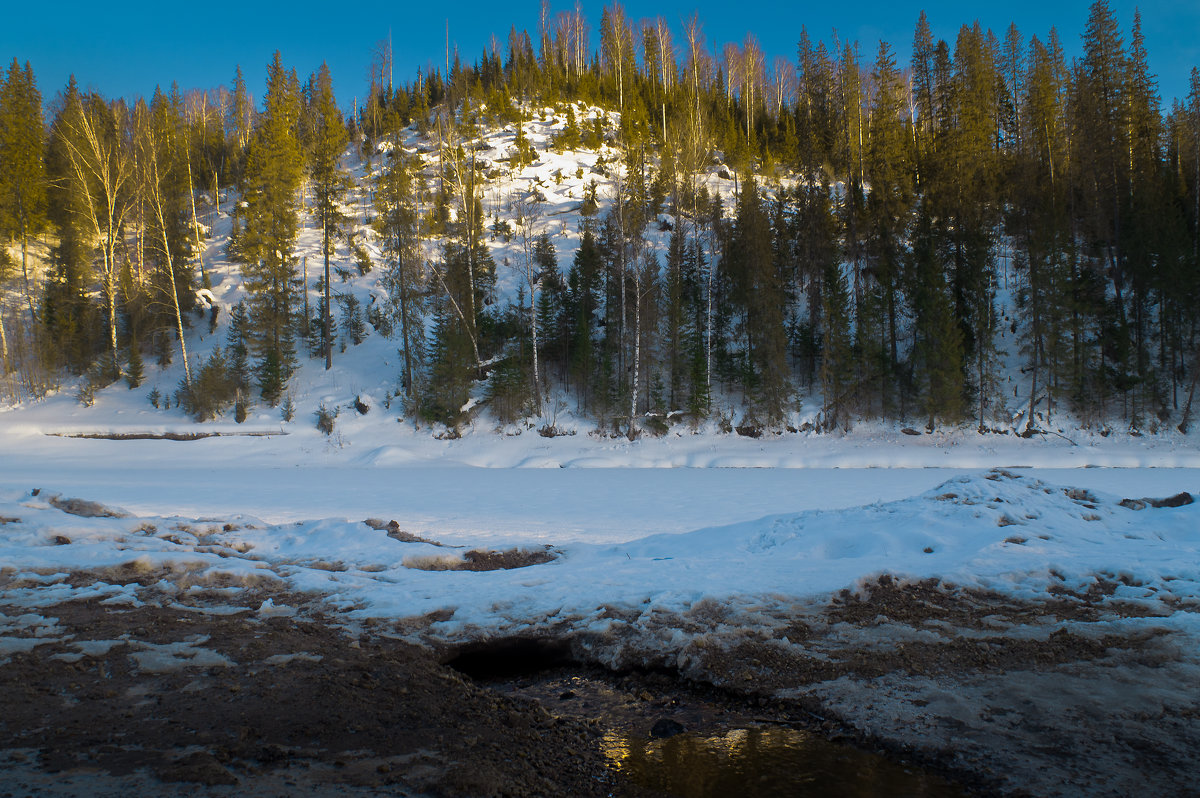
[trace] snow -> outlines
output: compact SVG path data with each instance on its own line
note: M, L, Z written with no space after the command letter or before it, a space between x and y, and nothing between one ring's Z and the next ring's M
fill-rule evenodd
M465 545L504 547L529 544L533 535L486 533L492 509L476 508L458 515L458 523L476 531L427 542L406 542L363 522L336 518L272 523L248 515L212 515L200 520L175 516L142 515L83 518L65 513L55 494L5 492L0 499L0 514L10 518L0 544L7 593L34 608L85 595L129 600L120 589L108 590L121 574L159 575L156 587L166 593L214 583L250 586L268 581L322 594L353 618L403 618L452 611L434 630L437 636L452 638L480 630L510 631L541 623L595 631L612 625L602 607L635 607L643 618L658 612L678 613L707 600L730 604L779 604L827 595L847 587L865 591L881 573L912 582L930 578L1032 600L1049 600L1057 589L1084 591L1097 577L1122 584L1114 598L1153 607L1164 623L1195 631L1194 602L1200 598L1200 512L1196 505L1135 510L1119 504L1130 495L1055 484L1032 474L1000 469L937 479L923 471L911 473L938 484L906 498L836 508L796 489L793 502L816 508L758 517L753 505L739 507L745 520L686 531L673 529L646 537L616 526L605 536L567 528L535 538L552 546L550 563L490 572L427 569L433 561L458 562ZM522 475L534 489L542 476L571 475L641 477L662 473L681 476L685 489L641 521L664 524L683 507L686 492L701 498L704 479L754 474L800 477L807 472L643 471L454 471L453 475ZM556 501L562 516L584 518L594 525L607 515L598 506L552 489L529 503L543 510ZM1075 473L1123 481L1137 495L1165 495L1160 480L1145 479L1147 473L1089 470ZM65 577L71 570L96 573L98 582L71 587ZM263 616L291 614L292 608L265 600L256 612ZM900 471L874 471L882 488ZM603 490L613 508L606 517L623 517L615 497ZM1180 481L1195 474L1165 472ZM32 621L22 615L15 623L26 628Z

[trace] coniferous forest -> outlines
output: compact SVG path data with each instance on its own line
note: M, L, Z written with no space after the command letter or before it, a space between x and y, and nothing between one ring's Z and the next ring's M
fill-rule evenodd
M11 62L0 87L0 304L5 400L36 397L81 374L80 400L119 379L138 386L148 359L186 369L171 402L200 419L290 403L287 386L301 362L332 363L346 347L378 334L395 343L396 399L406 417L455 429L479 404L501 422L545 419L552 390L611 432L630 435L713 419L718 397L732 398L741 410L727 422L750 434L786 428L801 400L818 404L817 429L848 429L857 419L882 418L934 427L956 425L1032 433L1058 415L1137 430L1189 426L1200 365L1200 71L1193 69L1188 97L1163 107L1138 20L1122 31L1106 1L1097 0L1084 26L1081 57L1068 63L1059 37L963 25L954 41L934 40L923 12L914 27L911 65L899 64L888 42L866 53L856 43L819 41L798 30L797 57L768 63L753 36L717 51L694 18L678 42L662 19L632 23L618 3L604 9L595 31L579 11L544 12L537 32L511 30L507 42L395 83L386 47L351 109L325 67L303 80L276 53L260 101L252 100L240 67L218 91L157 90L151 98L109 99L72 81L45 102L31 65ZM521 124L545 109L563 122L548 146L559 152L612 151L570 216L580 235L573 253L558 252L537 190L485 211L488 186L539 157ZM204 237L218 206L233 219L227 257L240 264L246 300L233 308L206 307ZM485 130L516 128L505 168L476 160L475 143ZM336 281L377 270L387 298L366 307ZM206 358L189 357L187 331L200 324L222 341ZM296 257L297 236L304 225L321 233L320 262ZM498 265L489 246L498 239L515 243L520 256ZM497 272L507 267L516 275L516 295L497 292ZM1001 378L1015 368L1026 387L1016 400ZM733 191L711 191L707 175L721 175Z

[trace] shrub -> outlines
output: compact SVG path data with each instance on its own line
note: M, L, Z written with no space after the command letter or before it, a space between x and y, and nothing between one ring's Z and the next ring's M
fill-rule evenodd
M341 328L344 348L345 342L347 338L356 346L362 343L367 334L365 321L360 302L354 294L342 294L337 296L337 300L341 307L342 313Z
M281 419L285 422L291 422L295 415L295 405L291 395L287 393L282 403L280 411Z
M215 347L210 356L193 380L190 391L186 383L181 384L180 389L177 393L177 403L182 405L187 413L199 421L206 421L222 415L231 403L235 400L237 393L236 381L229 367L221 347Z
M130 390L134 389L140 386L144 379L144 366L140 351L140 348L136 340L131 340L129 347L129 353L125 378Z
M531 414L533 404L530 385L531 377L530 372L517 357L509 356L498 363L491 373L487 387L487 394L491 409L498 421L505 424L512 423Z
M356 265L361 276L364 276L372 271L373 266L369 251L361 244L354 249Z
M337 407L331 410L322 402L315 414L316 418L316 428L328 436L332 435L338 413Z
M103 355L94 362L87 371L76 394L76 399L83 405L89 407L94 404L96 391L107 387L121 377L121 371L119 365L113 354L110 352Z

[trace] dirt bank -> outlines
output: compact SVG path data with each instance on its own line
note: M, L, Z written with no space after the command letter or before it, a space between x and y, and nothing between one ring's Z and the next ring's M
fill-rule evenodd
M3 795L193 795L198 784L209 794L314 795L360 794L473 796L640 795L604 755L604 728L587 702L608 702L639 728L674 721L695 729L707 717L777 722L887 751L895 761L923 763L980 795L1195 795L1200 778L1200 697L1196 645L1170 618L1119 599L1115 583L1099 581L1089 591L1035 604L936 583L899 585L888 579L820 601L733 606L705 600L681 615L640 616L635 609L612 608L613 624L605 634L568 633L551 652L624 670L618 682L592 689L561 670L517 688L488 689L444 664L453 652L443 646L413 644L436 617L351 626L315 598L266 587L158 593L153 574L141 576L136 599L117 604L78 600L30 609L30 585L0 585L0 764ZM94 576L80 572L70 580L84 587Z
M481 796L498 795L610 795L612 777L596 742L599 732L584 722L554 718L535 705L487 691L439 663L431 650L379 635L347 635L301 596L257 595L255 606L270 598L264 611L242 610L219 601L195 601L192 607L112 606L76 601L30 612L0 604L10 626L22 627L8 643L8 661L0 666L0 746L5 774L0 794L74 795L193 794L197 783L213 794L357 794Z

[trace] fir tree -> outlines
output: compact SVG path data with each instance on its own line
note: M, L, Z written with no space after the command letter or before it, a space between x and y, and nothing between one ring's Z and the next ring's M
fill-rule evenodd
M902 312L901 278L903 241L907 234L914 191L910 143L913 136L906 130L904 109L906 98L890 46L881 41L872 77L875 86L873 106L869 123L870 139L868 156L870 192L867 197L865 210L869 229L869 246L873 261L873 272L883 306L886 322L880 347L885 357L880 375L880 382L885 412L903 411L903 407L892 407L899 358L899 319Z
M391 145L375 185L375 207L377 213L374 224L386 262L384 281L392 307L400 322L401 348L404 364L401 382L406 400L413 399L417 370L423 355L424 308L423 271L419 232L418 193L409 163L401 146L398 123L391 126Z
M340 161L348 142L346 129L334 97L330 72L325 63L311 82L311 130L308 143L308 164L314 199L312 214L321 227L321 244L324 261L324 307L330 307L330 260L334 253L335 243L348 219L341 209L341 204L349 185L349 177L340 167ZM321 334L326 371L332 367L332 331L330 327L329 316L325 314Z
M573 260L568 276L567 310L570 330L569 367L573 383L586 409L593 396L592 389L597 356L595 342L600 306L600 291L602 276L602 257L595 237L590 229L585 229L581 243Z
M22 69L14 57L5 78L0 83L0 164L5 165L0 171L0 241L11 239L20 243L24 293L31 320L35 320L33 291L28 262L28 241L43 229L47 220L46 176L44 160L46 137L43 121L41 96L37 89L32 69L27 61Z
M233 307L227 333L225 350L231 378L240 398L248 394L252 377L249 360L248 336L250 332L250 323L244 302L240 302Z
M277 52L268 70L268 87L263 115L250 143L245 171L244 222L238 245L249 295L248 307L252 331L249 348L259 359L257 370L263 398L273 405L278 402L294 367L293 319L295 268L294 248L298 229L298 191L302 170L302 157L293 129L295 118L295 101L291 95L290 82Z
M785 297L772 246L771 228L755 181L748 175L742 189L730 254L727 258L734 300L741 308L743 315L741 332L745 348L742 381L754 412L761 413L760 421L773 428L782 422L789 390L784 321Z

